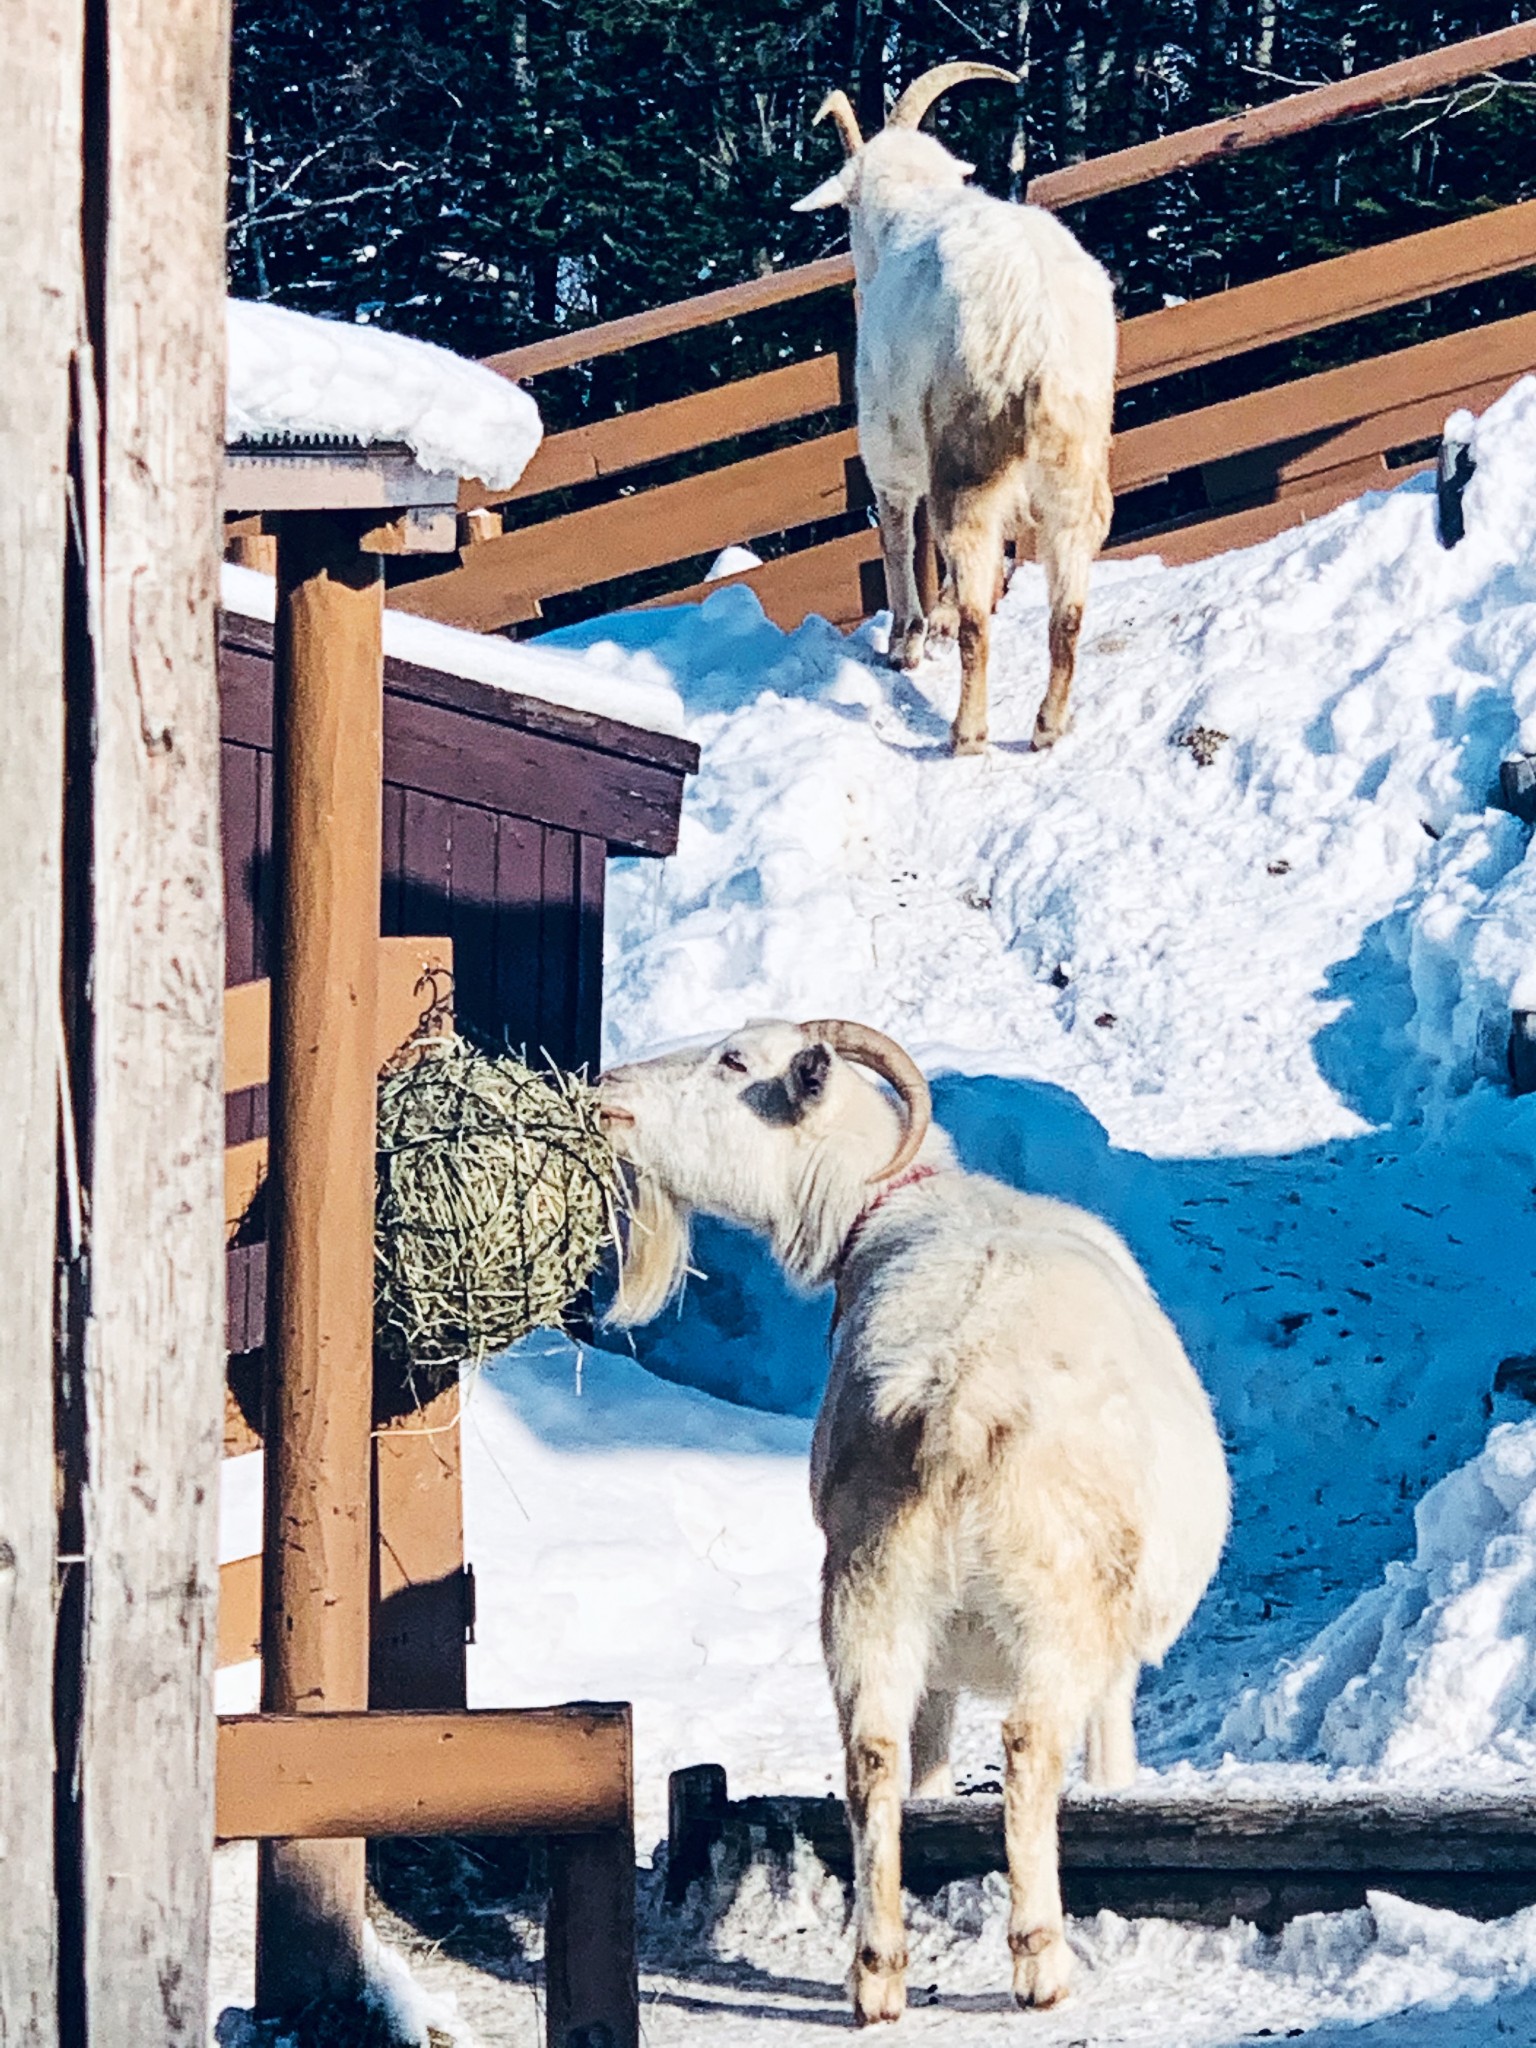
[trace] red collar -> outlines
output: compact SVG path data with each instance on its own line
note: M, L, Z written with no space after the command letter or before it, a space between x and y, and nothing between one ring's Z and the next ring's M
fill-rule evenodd
M936 1175L940 1169L930 1164L919 1164L910 1167L887 1184L864 1207L848 1232L839 1257L839 1266L845 1265L852 1253L861 1234L878 1209L895 1194Z

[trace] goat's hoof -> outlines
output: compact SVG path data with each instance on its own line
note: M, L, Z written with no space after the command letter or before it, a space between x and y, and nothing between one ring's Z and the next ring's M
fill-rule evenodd
M1072 1967L1071 1951L1059 1930L1037 1928L1025 1934L1010 1934L1009 1944L1013 1954L1013 1991L1016 2004L1023 2009L1042 2009L1056 2005L1068 1996Z
M900 629L893 628L889 644L888 661L890 666L899 671L909 671L919 667L924 657L927 634L926 624L921 620Z
M985 730L978 733L963 733L955 726L951 731L951 752L956 757L980 755L986 751L987 737Z
M856 2022L859 2026L900 2020L905 2009L906 1954L883 1956L872 1948L865 1948L856 1956L850 1980Z
M1047 721L1042 714L1037 720L1033 733L1031 745L1032 751L1039 752L1048 751L1065 734L1068 722L1064 719L1058 723Z

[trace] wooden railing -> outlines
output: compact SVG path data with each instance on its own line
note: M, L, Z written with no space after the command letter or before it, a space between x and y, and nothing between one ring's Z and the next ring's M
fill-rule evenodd
M791 627L813 610L849 626L884 600L878 540L868 520L869 495L851 426L649 485L574 510L540 500L732 442L851 405L846 360L828 352L717 388L548 437L515 492L463 491L462 547L455 566L392 591L392 605L477 630L535 629L547 600L695 561L732 542L787 535L792 549L757 569L706 585L680 578L649 603L689 603L725 581L748 583L776 622ZM1188 560L1258 539L1425 465L1420 450L1455 406L1482 406L1536 361L1536 314L1486 325L1136 427L1118 437L1113 468L1117 495L1193 473L1203 508L1118 530L1111 553L1157 552L1169 560ZM1502 208L1122 322L1118 385L1125 390L1536 265L1536 201ZM1052 208L1077 203L1392 103L1536 54L1536 20L1035 179L1028 197ZM852 259L843 255L486 359L503 375L530 379L852 283ZM855 530L794 547L805 527L858 519Z

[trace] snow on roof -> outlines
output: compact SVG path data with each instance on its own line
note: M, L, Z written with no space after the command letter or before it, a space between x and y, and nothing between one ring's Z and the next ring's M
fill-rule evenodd
M515 485L540 443L543 428L533 399L510 380L442 348L405 336L319 318L270 304L230 300L228 304L229 371L225 438L231 442L317 436L362 444L405 444L425 470L481 479L495 490Z
M611 642L601 642L576 652L467 631L386 608L384 616L385 655L567 708L606 717L652 732L680 737L684 728L683 704L667 671L650 654L627 652ZM225 563L222 570L221 601L226 612L271 623L275 613L275 579L257 571Z

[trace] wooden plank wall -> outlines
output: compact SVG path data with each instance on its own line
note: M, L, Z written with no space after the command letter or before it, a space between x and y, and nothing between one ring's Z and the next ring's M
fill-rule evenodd
M395 589L393 605L480 631L536 628L544 600L708 555L732 541L772 538L830 519L859 525L732 578L754 588L771 619L792 627L811 609L848 626L883 600L878 542L863 520L870 496L846 426L764 454L740 453L702 474L637 487L603 502L567 509L549 496L769 427L851 405L846 364L830 353L725 386L550 437L513 493L466 488L464 546L458 565ZM1393 357L1358 365L1356 411L1329 424L1354 428L1368 461L1313 474L1305 488L1285 471L1295 435L1284 416L1313 402L1312 379L1256 395L1268 403L1192 416L1205 445L1198 455L1177 446L1182 414L1161 423L1159 480L1189 474L1206 510L1182 519L1133 505L1116 531L1116 552L1146 552L1166 536L1168 559L1186 559L1255 538L1383 480L1406 446L1432 432L1426 404L1486 404L1494 375L1469 360L1464 376L1442 378L1412 419L1387 417L1401 403ZM1120 333L1123 390L1536 264L1536 202L1506 207L1125 322ZM1312 129L1536 55L1536 19L1036 179L1029 197L1050 207L1073 204ZM532 378L852 282L851 259L837 257L487 359L503 375ZM693 602L717 586L678 579L650 604ZM1116 473L1121 491L1147 481L1146 442ZM1516 357L1495 373L1506 381L1536 363L1536 349L1522 332Z

